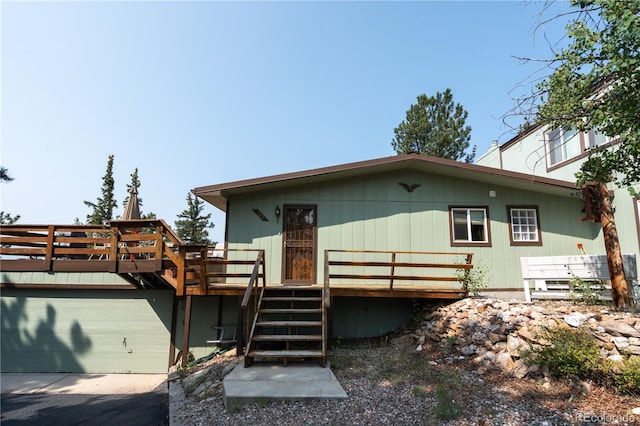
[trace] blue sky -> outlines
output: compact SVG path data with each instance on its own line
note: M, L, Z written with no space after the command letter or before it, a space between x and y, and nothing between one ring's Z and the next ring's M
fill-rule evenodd
M494 139L503 144L513 135L500 119L513 105L514 91L540 65L523 63L513 57L549 58L551 53L541 31L533 32L543 3L530 1L466 2L1 2L1 163L16 180L1 186L1 209L22 216L20 224L67 224L90 213L82 201L99 198L108 155L115 154L114 173L120 215L131 173L137 166L141 183L142 212L153 212L173 226L177 214L186 208L186 194L194 187L395 155L391 147L394 130L418 95L452 89L454 100L465 106L478 154L484 153ZM210 235L216 240L224 240L224 215L208 205L215 226ZM562 25L558 22L545 28L554 42L563 35ZM553 6L566 11L569 3L559 2Z

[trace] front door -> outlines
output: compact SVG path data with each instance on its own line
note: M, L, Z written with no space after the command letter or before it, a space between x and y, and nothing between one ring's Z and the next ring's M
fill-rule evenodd
M283 282L286 284L311 284L315 283L316 275L316 238L317 234L316 205L284 205L283 236Z

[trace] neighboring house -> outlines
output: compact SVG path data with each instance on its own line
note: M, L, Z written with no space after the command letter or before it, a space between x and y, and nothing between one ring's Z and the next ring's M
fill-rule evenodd
M488 281L487 294L523 297L519 260L521 256L578 254L577 243L590 252L600 252L599 225L579 220L583 204L580 192L571 181L515 172L417 154L408 154L279 175L200 187L193 190L195 194L226 213L225 243L227 248L265 249L266 254L268 282L291 282L322 283L324 279L324 250L378 250L440 252L473 252L473 265L486 269ZM304 242L311 260L302 266L288 248L290 219L302 214L311 226Z
M533 126L500 146L496 142L477 160L477 164L501 169L505 171L512 171L526 173L539 177L558 179L575 182L575 174L588 156L587 150L599 146L609 146L614 147L617 141L594 131L587 133L578 132L561 128L552 130L546 126ZM615 210L615 218L622 252L636 254L636 258L640 257L640 198L632 196L626 188L620 188L610 183L608 188L615 194L612 203ZM605 250L601 227L593 227L595 247L587 250L589 254L604 254ZM640 183L635 185L635 190L640 192Z

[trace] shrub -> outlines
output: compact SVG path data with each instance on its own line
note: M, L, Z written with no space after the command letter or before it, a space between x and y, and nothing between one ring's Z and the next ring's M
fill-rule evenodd
M640 356L634 356L632 355L624 361L624 362L619 368L619 372L613 376L616 386L620 392L636 394L640 394Z
M459 282L462 283L464 290L474 296L478 296L480 291L488 287L488 272L483 262L479 261L472 269L466 269L462 268L456 269L456 277Z
M533 348L522 355L528 364L549 365L549 370L554 376L564 377L577 375L583 377L598 368L600 350L595 340L589 331L582 328L572 329L561 327L543 329L539 337L549 342L550 345Z
M570 281L572 285L573 289L570 294L573 303L581 302L587 305L596 305L604 303L603 296L604 292L606 289L602 281L593 282L591 281L586 281L579 277L573 275Z
M457 419L461 413L461 408L459 403L454 398L449 388L448 384L439 383L436 388L436 404L434 410L435 416L439 419L448 420Z

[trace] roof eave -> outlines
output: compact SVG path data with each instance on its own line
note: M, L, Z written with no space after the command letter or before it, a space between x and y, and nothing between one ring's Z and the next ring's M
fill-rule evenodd
M548 190L543 192L569 192L577 190L576 185L570 182L536 176L489 167L419 154L406 154L321 168L244 180L193 188L192 193L210 203L221 210L226 211L226 203L229 195L236 193L243 193L261 189L272 189L276 187L288 186L295 181L322 181L335 178L339 176L358 175L370 172L380 172L399 168L402 164L407 163L418 168L428 166L431 172L444 175L457 175L461 173L479 174L483 181L509 186L521 187L527 189L531 185L542 186Z

